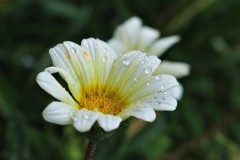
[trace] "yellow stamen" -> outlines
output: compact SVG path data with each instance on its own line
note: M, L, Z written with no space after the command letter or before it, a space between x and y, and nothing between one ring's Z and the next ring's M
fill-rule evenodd
M83 108L87 108L89 110L93 111L95 110L100 112L104 114L108 114L115 115L119 114L127 105L127 103L123 101L122 97L115 91L105 91L103 87L90 87L87 92L82 90L81 97L79 100L79 109Z

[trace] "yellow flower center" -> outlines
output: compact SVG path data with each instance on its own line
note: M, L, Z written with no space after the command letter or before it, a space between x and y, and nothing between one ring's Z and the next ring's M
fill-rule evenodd
M89 87L91 88L87 90L89 91L83 91L81 94L81 96L79 102L79 109L84 108L85 108L92 111L98 111L104 114L108 114L115 115L119 114L127 105L127 103L123 101L122 97L115 91L107 91L101 87Z

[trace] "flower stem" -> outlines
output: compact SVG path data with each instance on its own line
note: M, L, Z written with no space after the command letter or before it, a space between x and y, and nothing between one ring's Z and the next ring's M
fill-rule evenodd
M89 140L88 145L86 151L84 160L93 160L93 157L96 149L97 143L91 140Z

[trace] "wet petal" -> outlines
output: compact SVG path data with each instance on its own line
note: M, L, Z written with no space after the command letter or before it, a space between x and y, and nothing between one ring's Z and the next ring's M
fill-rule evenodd
M49 72L40 72L37 77L37 82L41 88L45 90L48 93L57 99L68 104L75 107L76 103L71 96L56 80Z
M72 110L74 110L74 107L62 102L52 102L45 108L42 114L44 119L49 122L61 125L71 124L72 122L72 120L70 116L69 117L69 112Z
M156 117L156 115L154 111L149 104L145 103L138 103L130 107L119 115L123 116L121 117L128 118L130 116L132 116L139 119L150 122L154 121Z
M183 92L183 88L181 84L179 82L179 85L175 87L170 89L167 91L166 90L166 94L169 94L176 98L178 100L180 100L182 98Z
M105 84L109 76L110 71L112 67L113 63L117 57L117 55L113 49L106 43L102 41L97 39L90 38L82 41L82 45L87 51L87 53L89 53L93 60L92 63L94 67L94 74L95 78L94 80L98 79L100 83ZM92 70L91 68L90 73ZM88 72L85 73L88 74Z
M157 57L153 56L145 56L145 53L144 53L140 51L131 51L133 52L129 52L121 57L118 58L114 64L108 81L109 86L114 86L118 87L119 92L125 97L127 98L145 85L152 73L156 68L159 65L160 61Z
M78 130L80 132L85 132L89 131L98 118L99 117L99 113L97 112L90 111L86 109L82 109L77 112L73 113L72 113L73 125L77 131Z
M69 54L65 47L64 48L63 44L59 44L49 50L49 53L52 59L54 66L55 66L64 70L66 70L74 80L78 80L78 79L74 70L69 60ZM63 78L64 78L66 82L68 82L67 79L65 79L67 77L65 77L60 74Z
M70 72L67 72L64 70L60 68L56 67L47 67L44 71L51 73L51 74L58 73L64 77L64 78L67 82L69 88L71 92L75 99L79 99L77 98L80 97L80 93L79 90L80 86L80 82L77 80L78 81L74 81L73 77L68 73Z
M101 116L98 120L99 126L105 130L107 132L111 131L119 127L120 124L122 120L120 117L111 115L101 115Z
M128 98L132 101L130 102L135 102L140 99L151 95L157 93L164 93L170 89L175 87L179 85L175 77L174 77L170 75L158 75L156 76L152 76L146 84L146 85L137 91Z
M175 98L171 95L167 94L155 94L151 96L144 100L142 103L148 103L154 110L161 111L171 111L175 110L177 106L177 102Z

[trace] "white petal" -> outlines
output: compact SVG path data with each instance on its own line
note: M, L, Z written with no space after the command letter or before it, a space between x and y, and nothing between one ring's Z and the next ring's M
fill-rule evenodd
M123 23L122 25L118 26L114 33L114 39L119 40L122 44L124 48L123 49L121 52L126 52L131 50L135 50L134 47L136 44L139 38L139 34L142 23L141 19L140 19L137 17L132 17Z
M149 96L156 93L164 93L170 89L179 85L175 77L174 77L170 75L158 75L156 76L152 76L149 80L144 87L135 92L131 97L129 95L129 100L131 100L131 102L135 102L141 99L142 98Z
M81 48L78 44L68 41L66 41L63 43L69 54L68 53L68 58L79 80L82 86L87 86L90 84L92 84L92 82L95 78L94 65L93 58L94 58L92 53L91 53L87 50L83 49L82 45Z
M113 38L109 40L108 43L112 48L113 49L115 50L119 57L120 56L124 53L124 47L123 43L118 40L119 39Z
M173 45L179 41L180 39L180 37L178 36L171 36L163 38L162 38L154 43L152 47L148 50L149 53L157 56L160 56L168 49Z
M120 117L111 115L100 115L102 116L98 119L98 123L101 128L103 128L104 131L109 132L113 130L118 128L120 124L120 123L122 120Z
M85 132L89 131L98 118L99 117L99 113L97 112L90 111L86 109L82 109L80 110L74 114L73 113L72 119L73 117L73 125L77 131L78 130L80 132Z
M183 92L183 88L181 84L179 82L179 86L177 86L168 90L166 93L167 94L169 94L176 98L178 100L180 100L182 98Z
M132 17L126 21L121 25L117 28L116 35L118 37L123 41L125 42L129 42L133 45L135 42L136 44L137 39L139 35L138 35L140 28L142 24L141 18L140 20L138 17ZM126 39L127 38L129 39ZM130 40L132 41L129 41Z
M119 115L124 119L129 118L127 117L132 116L139 119L150 122L154 121L156 117L156 115L154 111L149 104L145 103L139 103L137 104L136 104L132 106L131 106L127 109L121 113Z
M49 53L52 59L54 66L55 66L64 70L69 73L74 81L77 81L78 79L74 70L69 60L69 54L65 47L64 48L63 44L60 44L56 45L53 49L52 47L49 51ZM65 80L67 83L68 81L68 80L64 78L67 78L61 75Z
M110 72L113 63L117 57L117 55L113 49L106 43L102 41L97 39L90 38L88 39L84 39L82 42L81 46L83 46L91 56L93 60L94 70L95 79L94 80L98 79L100 83L105 84Z
M177 106L177 102L175 98L171 95L167 94L155 94L151 96L144 100L142 103L148 103L154 110L163 111L171 111L175 110Z
M133 52L129 52L116 60L114 64L111 72L109 77L108 84L111 86L116 86L120 93L126 98L128 97L144 86L158 65L159 65L160 61L156 56L145 56L145 53L144 53L140 51L131 51Z
M146 27L142 27L140 33L139 43L138 45L139 47L135 49L141 50L145 50L146 52L150 44L154 42L159 36L160 35L158 31L158 30L145 26Z
M70 95L56 80L49 72L40 72L37 77L37 82L41 88L45 90L48 93L57 99L68 104L75 107L76 103Z
M69 113L72 110L74 110L74 107L62 102L52 102L45 108L42 114L43 118L47 121L53 123L61 125L71 124L72 123L72 119L70 118Z
M43 71L46 71L52 74L54 73L58 73L67 81L68 87L70 90L75 99L78 99L80 96L80 90L79 92L80 86L80 82L78 80L74 80L72 76L69 73L62 69L57 67L48 67Z
M122 55L115 61L111 70L107 84L110 84L107 86L117 86L124 85L124 81L125 82L129 80L129 78L135 70L142 59L145 55L143 52L137 51L133 51L126 54Z
M182 78L181 77L189 75L190 71L190 67L189 64L181 62L177 62L163 61L158 67L154 73L155 74L169 74L174 76L178 78Z

